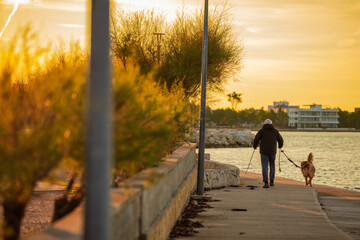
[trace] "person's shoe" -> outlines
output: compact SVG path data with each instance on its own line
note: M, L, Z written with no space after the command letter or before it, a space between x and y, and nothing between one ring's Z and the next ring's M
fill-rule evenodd
M264 184L263 188L269 188L268 182L264 182Z
M270 186L274 187L274 181L270 181Z

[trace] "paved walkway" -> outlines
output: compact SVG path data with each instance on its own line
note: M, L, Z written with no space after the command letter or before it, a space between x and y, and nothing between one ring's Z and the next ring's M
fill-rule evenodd
M275 182L275 186L268 189L263 189L261 179L259 175L249 173L245 176L242 171L241 175L241 185L242 186L210 191L206 194L210 194L214 200L220 200L210 203L212 208L200 214L194 221L200 221L205 227L196 229L199 233L185 239L285 239L311 239L332 240L351 239L348 235L343 232L333 224L322 210L318 201L316 188L305 187L301 184L296 184L282 180ZM236 209L239 211L232 211Z

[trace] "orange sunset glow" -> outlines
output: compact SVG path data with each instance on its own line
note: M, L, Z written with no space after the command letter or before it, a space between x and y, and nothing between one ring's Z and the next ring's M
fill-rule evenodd
M320 104L333 108L339 107L344 110L353 111L355 107L360 107L360 0L354 0L292 0L233 0L228 2L232 10L234 29L244 46L243 65L241 73L228 81L225 93L236 91L243 94L242 99L243 103L239 105L240 109L253 107L257 108L266 107L275 101L286 100L292 105ZM62 41L79 40L83 45L86 40L85 36L87 19L86 12L87 2L83 0L0 0L0 31L4 30L0 41L9 41L18 28L28 23L37 31L42 42L64 40ZM172 0L135 1L125 0L119 0L114 3L130 9L153 8L166 14L170 20L175 13L177 8L184 6L191 10L197 7L202 7L204 1ZM223 96L213 107L227 107L231 105ZM210 6L224 1L209 0ZM19 5L14 13L15 4ZM9 22L9 17L13 13Z

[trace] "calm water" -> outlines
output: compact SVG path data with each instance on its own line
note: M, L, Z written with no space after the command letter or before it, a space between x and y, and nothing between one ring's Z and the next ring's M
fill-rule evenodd
M306 160L309 153L312 152L314 156L314 164L316 168L316 172L313 181L314 184L318 184L360 191L360 132L349 133L317 132L281 132L284 139L284 145L283 149L288 156L299 166L300 162ZM253 150L252 148L223 148L221 149L206 149L205 152L210 154L212 160L230 164L237 166L242 170L246 170ZM304 181L301 170L288 161L285 156L281 153L281 172L279 172L279 164L278 160L279 156L277 153L276 160L276 176L286 177L295 180ZM261 173L260 155L258 147L255 153L250 166L249 171L259 173Z

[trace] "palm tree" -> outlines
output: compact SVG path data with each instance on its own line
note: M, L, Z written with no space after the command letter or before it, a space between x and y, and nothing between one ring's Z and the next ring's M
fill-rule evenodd
M232 110L236 110L239 103L242 103L242 101L241 97L242 93L236 93L235 91L226 95L228 97L228 101L231 102L232 108Z

